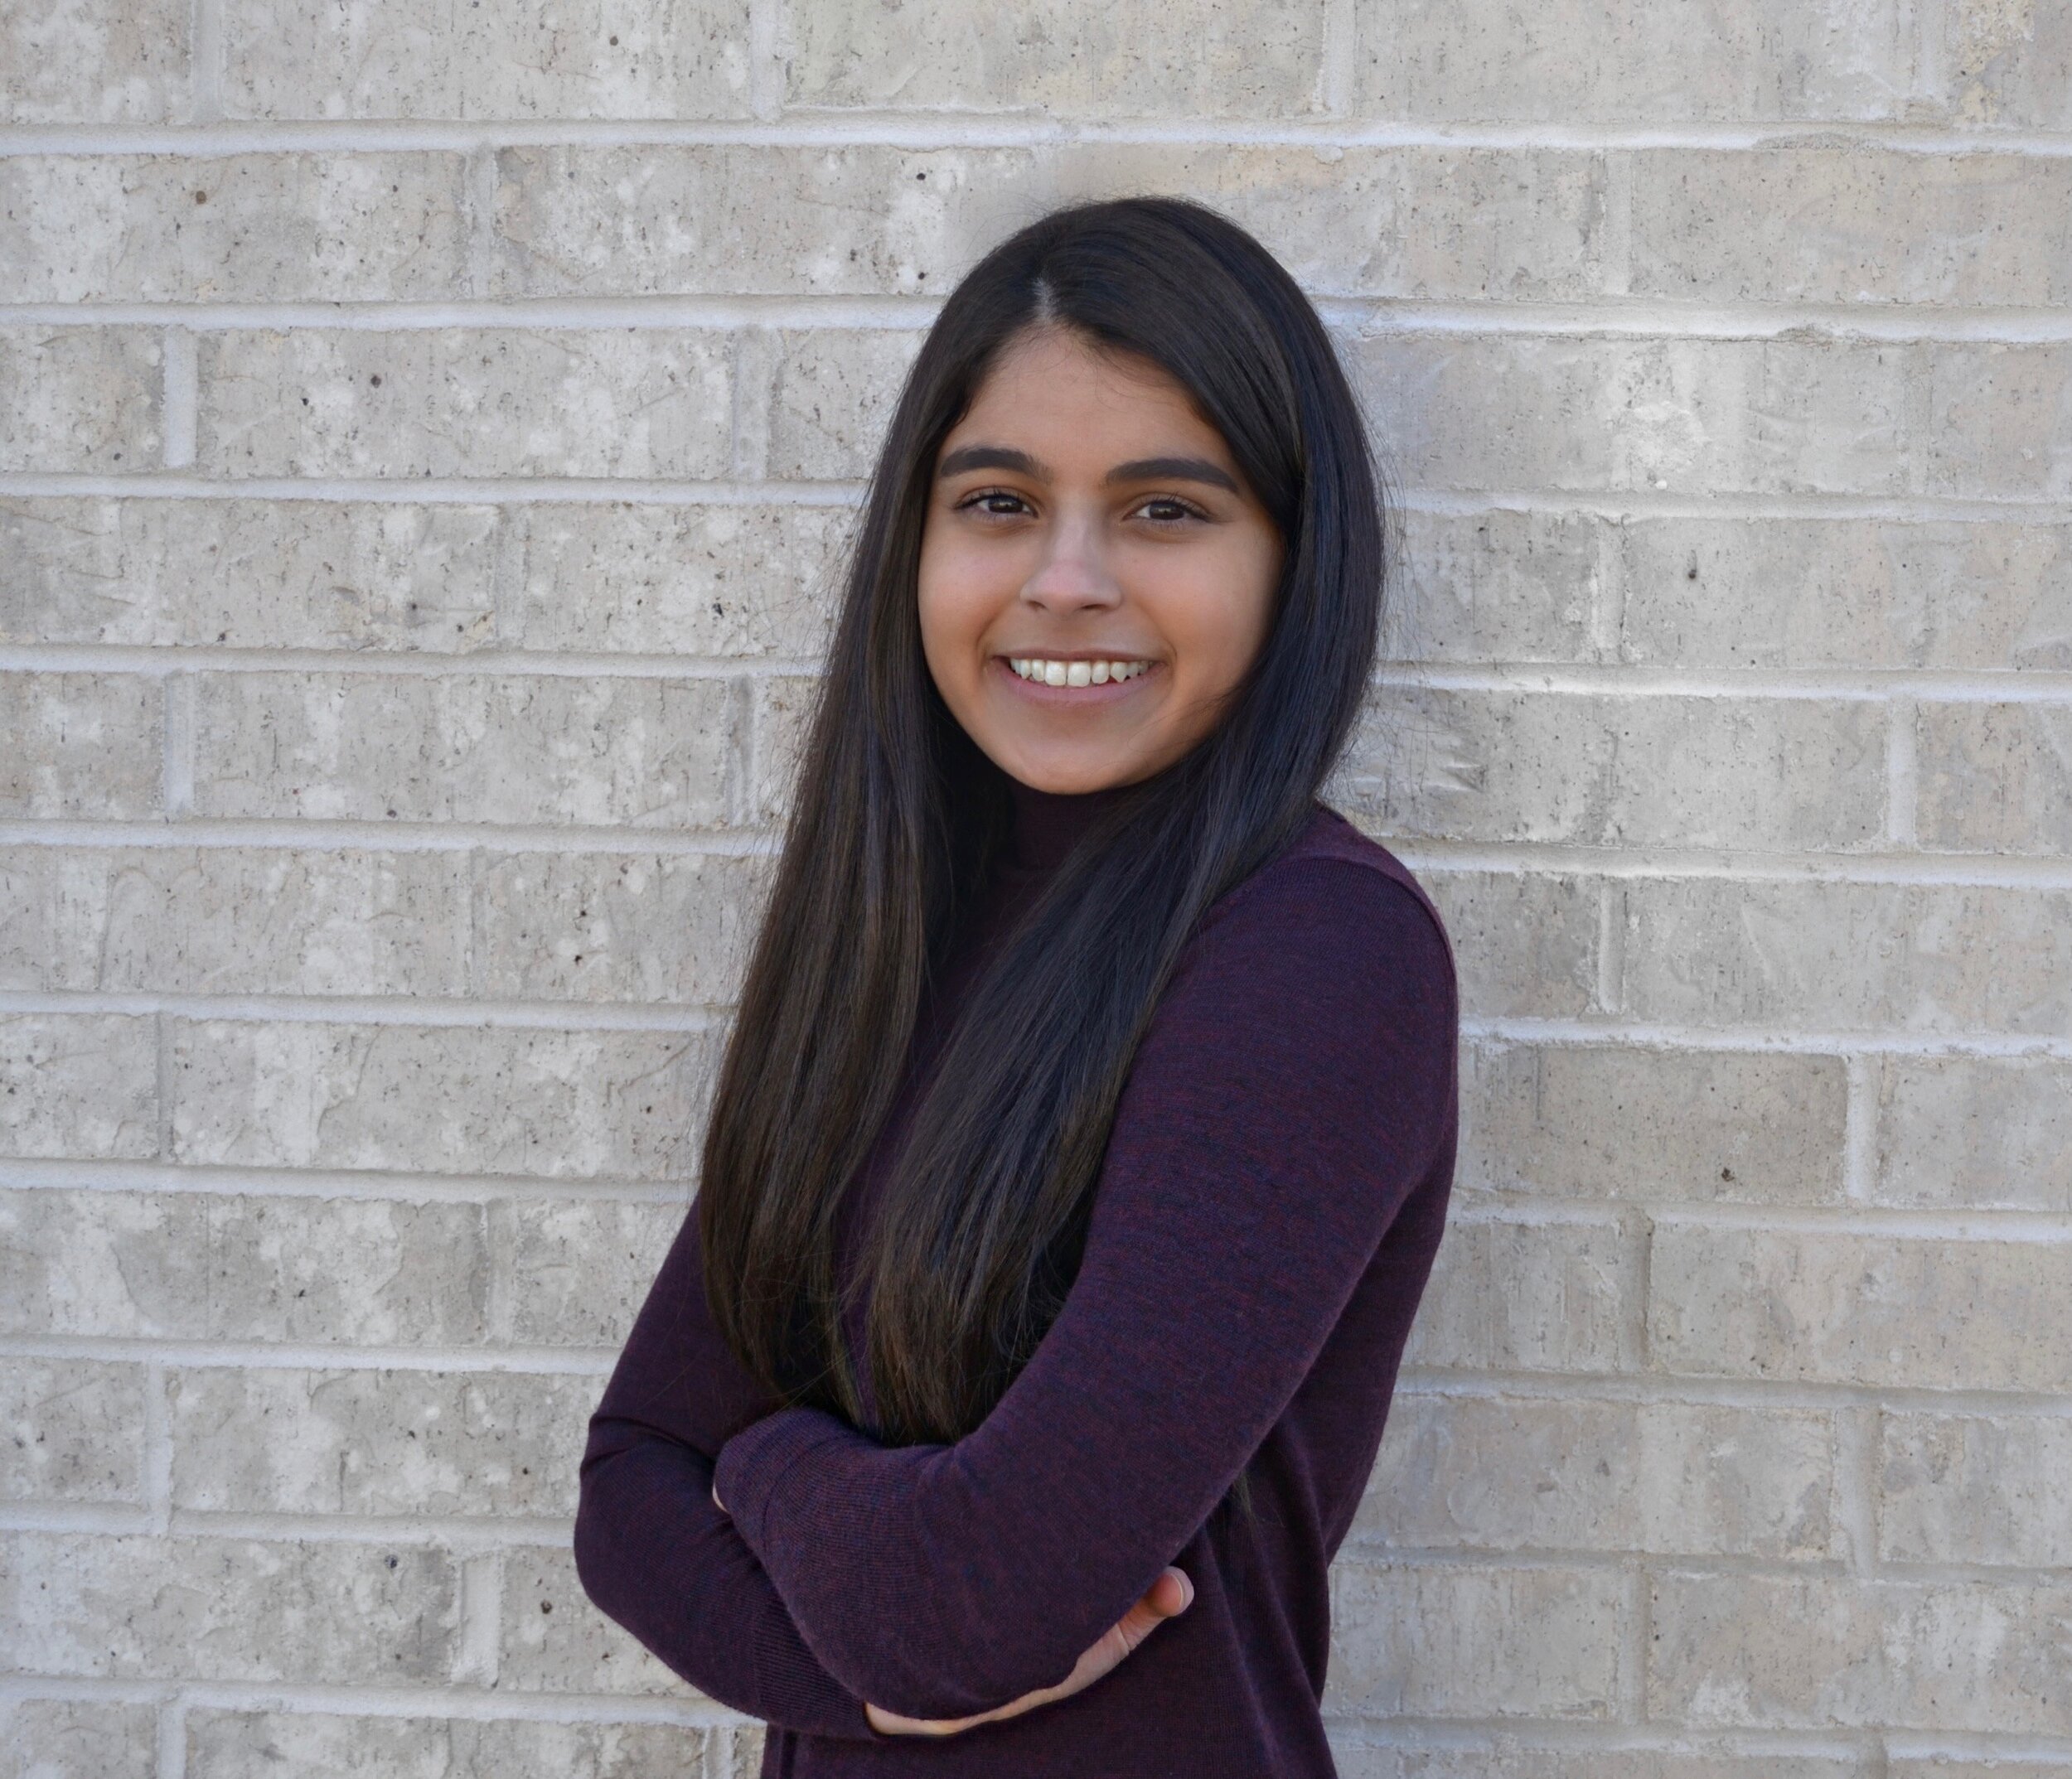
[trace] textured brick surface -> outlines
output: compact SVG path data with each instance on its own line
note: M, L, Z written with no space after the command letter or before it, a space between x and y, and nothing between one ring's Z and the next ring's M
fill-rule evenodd
M1254 230L1320 304L1397 496L1381 672L1326 799L1410 861L1446 920L1461 984L1460 1188L1376 1467L1338 1561L1327 1721L1346 1779L2035 1779L2072 1770L2065 1626L2072 1621L2072 12L2057 0L708 0L287 7L269 0L16 0L0 17L0 1779L753 1778L762 1731L697 1694L587 1604L567 1549L586 1414L694 1196L709 1095L785 819L864 494L895 397L938 304L986 247L1058 200L1164 190L1203 198Z

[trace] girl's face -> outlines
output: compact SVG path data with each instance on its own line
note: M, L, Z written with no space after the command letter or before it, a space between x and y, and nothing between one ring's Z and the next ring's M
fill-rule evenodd
M1040 790L1077 794L1135 782L1177 761L1210 732L1266 636L1283 547L1271 519L1246 486L1219 433L1198 415L1180 384L1146 360L1098 352L1072 329L1034 327L1009 343L939 452L918 566L918 615L927 665L946 704L982 752L1010 776Z

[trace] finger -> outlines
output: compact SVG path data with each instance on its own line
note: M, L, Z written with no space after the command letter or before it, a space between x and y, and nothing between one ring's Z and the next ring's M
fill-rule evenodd
M1174 1617L1186 1610L1193 1599L1194 1591L1191 1578L1181 1569L1169 1565L1147 1592L1140 1603L1159 1617Z

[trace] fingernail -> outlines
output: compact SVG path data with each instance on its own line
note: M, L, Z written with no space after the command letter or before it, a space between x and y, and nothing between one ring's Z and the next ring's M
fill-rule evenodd
M1192 1603L1196 1592L1191 1579L1184 1571L1175 1568L1172 1572L1179 1577L1184 1590L1184 1597L1181 1611L1186 1610Z

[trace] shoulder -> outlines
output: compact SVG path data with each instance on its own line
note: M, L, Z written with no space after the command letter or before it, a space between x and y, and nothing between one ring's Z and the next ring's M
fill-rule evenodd
M1319 801L1294 841L1213 904L1197 931L1195 946L1208 950L1261 949L1286 961L1291 952L1325 947L1325 959L1338 969L1358 974L1363 964L1382 967L1399 977L1406 964L1452 994L1455 974L1452 944L1441 915L1416 875L1384 845L1363 834L1341 815Z

